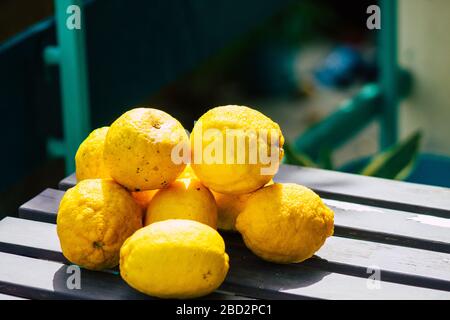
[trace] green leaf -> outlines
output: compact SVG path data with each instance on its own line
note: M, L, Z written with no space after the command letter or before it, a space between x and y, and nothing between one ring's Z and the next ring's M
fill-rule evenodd
M310 167L317 167L317 166L306 154L300 153L295 151L290 143L286 142L285 143L283 147L284 151L284 155L283 162L284 163L301 166Z
M373 176L391 179L405 179L410 174L414 167L419 151L420 142L422 135L420 132L416 132L405 140L374 157L367 166L362 169L360 173L364 175Z

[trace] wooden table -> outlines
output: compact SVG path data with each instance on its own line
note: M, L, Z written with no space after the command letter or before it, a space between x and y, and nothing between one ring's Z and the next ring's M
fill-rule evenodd
M206 298L217 299L311 299L450 299L450 189L427 186L314 169L283 165L275 180L282 182L296 182L314 189L335 212L335 235L330 237L314 257L300 264L278 265L263 261L251 253L244 245L238 234L223 233L230 258L230 270L225 281L217 291ZM73 175L61 181L58 190L48 188L19 208L19 218L7 217L0 222L0 299L150 299L129 287L118 275L117 269L100 272L81 270L81 289L68 289L66 283L71 273L67 273L68 263L62 255L57 236L55 223L58 205L66 189L74 185L75 179ZM372 280L378 273L381 278L377 281Z

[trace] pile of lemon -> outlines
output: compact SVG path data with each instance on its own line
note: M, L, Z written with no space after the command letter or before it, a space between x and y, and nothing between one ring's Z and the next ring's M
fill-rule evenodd
M279 126L260 112L244 106L223 106L211 109L197 121L189 137L182 125L169 114L155 108L137 108L124 113L111 126L94 130L80 146L75 157L78 184L66 192L60 204L57 219L57 230L64 256L71 262L92 270L108 269L120 265L120 274L129 285L146 294L166 298L190 298L205 295L215 290L224 280L229 268L229 260L223 239L216 229L240 232L247 247L262 259L278 263L295 263L310 258L333 232L333 213L312 190L299 185L274 183L272 179L283 156L284 139ZM239 152L227 159L229 148L216 143L225 141L232 128L235 139L243 138L245 148L266 152L274 162L269 163L259 156L252 160L248 151L239 161ZM249 137L260 132L269 132L268 136L260 137L251 145ZM217 161L195 161L208 153ZM190 159L190 165L180 159Z

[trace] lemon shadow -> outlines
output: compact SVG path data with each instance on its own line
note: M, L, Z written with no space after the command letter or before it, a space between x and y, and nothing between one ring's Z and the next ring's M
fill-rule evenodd
M227 246L226 250L230 258L230 269L225 283L223 287L228 290L235 290L247 295L266 299L297 299L308 298L308 296L303 294L302 288L306 288L314 285L333 273L328 271L314 267L315 263L311 264L311 260L316 260L321 258L314 257L301 263L293 264L278 264L265 261L254 254L244 245L240 235L227 233L224 236Z
M133 300L152 299L152 297L147 296L135 290L129 286L122 280L120 276L113 271L93 271L77 267L77 266L64 265L56 271L53 277L53 289L56 299L89 299L116 300L129 299ZM74 278L79 276L79 282Z

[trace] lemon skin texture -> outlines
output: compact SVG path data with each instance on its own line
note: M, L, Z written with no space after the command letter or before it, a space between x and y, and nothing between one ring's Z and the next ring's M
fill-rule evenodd
M105 140L109 127L104 127L93 130L80 145L75 156L76 174L77 182L85 179L104 178L111 178L104 164L103 155Z
M248 200L252 193L238 195L217 193L217 192L212 191L217 204L218 214L217 228L224 231L237 231L235 226L238 215L243 211ZM274 183L272 179L266 186Z
M260 257L268 261L279 263L292 263L304 261L312 256L323 244L327 238L333 234L334 222L334 213L322 201L318 195L306 187L295 184L276 184L265 187L253 193L248 200L245 209L237 218L236 227L241 234L247 247Z
M147 209L145 220L145 225L160 221L171 219L185 219L194 220L206 224L215 229L217 228L217 206L213 195L199 180L195 178L189 179L179 179L166 188L159 190L154 196Z
M251 193L238 195L226 194L219 193L212 191L217 204L218 212L218 217L217 228L221 230L228 231L237 231L235 227L236 220L238 215L242 212L249 197L250 197Z
M284 138L278 124L256 110L243 106L228 105L214 108L205 113L196 123L190 136L191 144L191 165L197 176L205 186L216 192L228 194L243 194L252 192L262 187L271 180L278 169L283 153ZM227 153L231 147L226 141L230 129L240 131L233 133L242 138L232 138L236 141L245 141L245 150L239 150L238 144L235 142L234 160L227 159ZM270 168L271 164L263 164L259 156L260 150L265 150L268 155L272 147L276 150L276 161L272 161L274 170L269 174L262 172L261 168ZM215 145L218 141L222 141L223 151L220 159L214 159L208 163L209 147ZM263 131L267 132L269 137L266 141L258 140L255 148L250 148L248 136L260 136ZM258 156L255 163L251 163L249 156L252 150L257 150ZM245 163L238 163L238 152L245 152ZM204 134L212 129L221 134L213 135ZM270 136L276 133L276 143L271 144Z
M173 148L179 144L188 144L188 137L183 127L175 118L160 110L149 108L136 108L125 113L112 124L106 136L104 154L105 164L112 178L131 191L139 191L163 188L171 183L181 174L185 167L184 163L175 164L171 155Z
M70 262L92 270L98 270L115 267L118 263L120 248L125 240L137 230L142 227L142 212L129 193L122 187L112 180L100 179L88 179L80 181L75 187L69 189L64 195L60 203L57 218L57 232L63 254Z
M225 251L224 241L217 231L206 225L192 220L180 220L174 219L154 223L139 230L126 241L120 251L120 273L123 279L132 287L146 294L162 298L176 298L180 299L200 297L208 294L218 288L225 278L229 268L229 259Z

